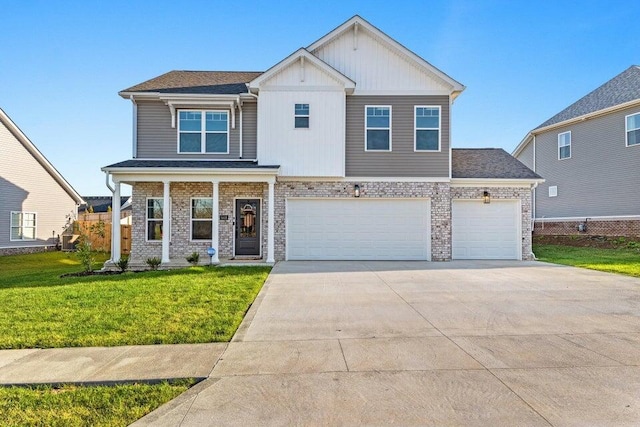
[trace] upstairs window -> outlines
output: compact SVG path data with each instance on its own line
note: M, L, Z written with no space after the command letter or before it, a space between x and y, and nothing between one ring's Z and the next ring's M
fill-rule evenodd
M36 240L36 213L18 212L11 212L10 239L11 241L30 240Z
M365 151L391 151L391 106L365 106Z
M179 139L178 144L178 153L213 153L228 154L229 126L229 115L227 111L204 111L183 110L179 111L178 130Z
M626 145L631 146L640 144L640 113L630 115L626 116Z
M571 158L571 131L558 134L558 158L559 160Z
M440 118L441 106L415 106L415 132L414 151L440 151L440 129L441 125Z
M211 198L193 198L191 201L191 241L204 240L212 240L213 201Z
M310 113L309 112L309 104L295 104L294 117L294 127L297 129L305 129L309 128Z

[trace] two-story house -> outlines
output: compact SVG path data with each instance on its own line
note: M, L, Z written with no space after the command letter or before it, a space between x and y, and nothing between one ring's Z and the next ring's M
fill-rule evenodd
M640 179L640 67L632 66L558 113L527 134L512 154L545 178L546 182L535 190L533 215L535 219L535 233L542 234L568 235L582 233L596 235L623 236L640 236L640 191L637 186Z
M0 255L36 252L56 247L59 241L59 237L67 226L77 217L78 206L84 202L82 198L4 111L0 108Z
M454 258L527 259L531 258L530 190L542 179L503 150L451 150L451 105L465 87L394 40L357 15L307 47L301 48L265 72L219 72L173 71L119 92L133 103L133 159L102 168L111 178L114 198L119 197L121 183L131 184L133 213L131 261L134 265L157 255L165 265L180 265L193 250L204 256L210 246L216 250L213 260L244 257L273 261L282 260L448 260ZM112 262L121 256L115 235Z

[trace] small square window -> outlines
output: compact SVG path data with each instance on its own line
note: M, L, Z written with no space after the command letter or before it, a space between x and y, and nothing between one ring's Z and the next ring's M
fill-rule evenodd
M310 113L309 104L295 104L294 113L294 128L309 128L310 117Z
M548 190L549 197L557 197L557 186L550 186L549 185Z

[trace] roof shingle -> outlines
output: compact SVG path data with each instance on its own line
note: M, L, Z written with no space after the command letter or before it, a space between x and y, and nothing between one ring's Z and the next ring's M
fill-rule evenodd
M498 148L482 148L480 149L468 148L462 149L452 149L452 178L506 179L541 179L541 177L515 158L502 149Z
M169 72L126 89L120 92L148 92L171 93L198 94L238 94L247 92L246 84L263 73L261 72L211 71L190 71L178 70Z
M534 129L534 130L555 124L601 110L638 99L640 99L640 67L634 65L569 106Z

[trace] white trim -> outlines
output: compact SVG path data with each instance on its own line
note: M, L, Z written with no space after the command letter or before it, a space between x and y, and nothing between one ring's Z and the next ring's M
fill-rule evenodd
M228 155L230 152L230 110L213 110L191 109L184 108L186 109L178 109L178 115L176 127L177 131L177 154L211 154ZM181 121L179 115L182 112L195 112L201 114L201 126L200 131L181 131L180 126ZM180 151L180 138L181 132L187 134L200 134L200 152L194 152ZM227 116L226 123L226 131L206 131L206 117L207 113L225 114ZM226 134L226 151L222 152L218 151L206 151L206 134Z
M10 211L9 232L9 241L14 242L20 242L25 241L25 242L38 240L37 228L38 220L38 213L33 211ZM26 238L14 239L11 237L13 228L23 229L26 228L33 228L34 234L34 238ZM34 214L34 226L24 226L24 214ZM14 214L18 214L22 215L20 223L16 228L12 224L12 218Z
M189 207L189 242L200 243L207 242L211 242L213 239L213 232L214 234L213 225L213 204L214 202L213 197L191 197ZM193 223L194 219L192 215L193 215L193 199L203 199L210 200L212 204L212 218L210 219L206 218L202 219L195 219L195 221L204 222L208 222L212 223L212 234L210 238L206 239L193 239Z
M3 123L11 133L43 167L53 178L78 205L86 203L80 195L66 180L55 168L49 161L10 118L0 107L0 123Z
M298 86L284 85L280 86L272 85L268 85L260 88L260 91L267 92L289 92L294 91L298 92L302 89L306 92L331 92L344 93L345 91L343 87L337 86Z
M364 152L392 152L392 105L364 105ZM367 108L389 108L389 125L388 129L389 135L389 146L388 150L372 149L368 149L367 145L368 141L367 132L369 129L367 125ZM370 128L373 130L384 130L388 128Z
M163 172L159 171L156 173L132 173L112 174L120 181L124 183L137 182L161 182L164 180L169 180L172 182L210 182L215 179L221 182L268 182L275 181L275 175L267 175L263 172L254 174L228 174L228 175L212 173L207 174L202 172L192 174L186 173L178 174L167 171Z
M150 243L162 243L162 239L156 240L148 240L148 226L149 222L148 213L148 199L157 199L163 201L163 196L147 196L145 199L145 242ZM163 219L153 219L156 221L163 221L165 213L163 209ZM170 221L169 234L171 230L171 217L169 217ZM172 207L172 202L170 197L170 203ZM164 234L164 229L163 232Z
M137 125L138 107L136 102L133 96L131 96L130 99L132 103L132 158L137 158Z
M557 197L558 195L558 190L557 185L553 185L555 186L548 186L548 197L550 198Z
M535 221L548 222L556 222L583 221L587 219L591 221L607 221L630 220L640 220L640 215L621 215L619 216L591 216L569 217L538 217L534 218Z
M491 179L469 178L451 178L451 187L529 187L536 183L542 183L546 181L543 179Z
M339 177L315 177L293 176L278 176L277 178L278 182L303 181L301 182L355 182L353 183L362 182L431 182L438 183L451 181L450 177L361 177L357 176Z
M633 113L625 116L625 143L626 147L629 147L640 146L640 142L635 144L629 145L628 132L629 134L630 129L628 129L628 118L632 116L639 116L640 119L640 110L639 112ZM631 131L640 130L640 127L632 129L631 130Z
M175 158L139 158L136 160L147 161L186 161L184 160L203 162L251 162L256 163L259 161L256 159L230 158L187 158L183 157ZM100 170L112 170L108 167L105 167ZM200 153L198 153L190 153L196 155ZM208 153L211 154L216 154L214 153ZM121 169L120 167L116 169Z
M232 244L232 257L241 256L245 255L237 255L235 251L236 249L236 227L237 213L236 209L237 205L237 200L243 199L248 200L259 200L260 211L259 220L259 255L256 256L263 257L263 233L263 221L262 219L264 206L263 205L263 197L245 196L234 196L233 203L233 215ZM248 256L254 256L253 254Z
M441 144L442 126L441 122L442 114L442 109L440 105L414 105L414 152L441 152ZM436 108L438 111L438 128L417 128L417 108ZM418 149L417 146L417 134L418 130L438 130L438 150Z
M363 90L356 88L353 94L355 96L418 96L416 95L425 96L446 96L450 97L452 96L450 91L438 90L377 90L373 89L367 90Z
M566 160L571 159L572 155L572 136L571 131L567 131L559 133L558 133L557 137L558 149L558 160ZM563 147L569 147L569 156L567 157L561 157L561 148L565 148ZM561 145L561 137L568 134L568 143L569 144Z

